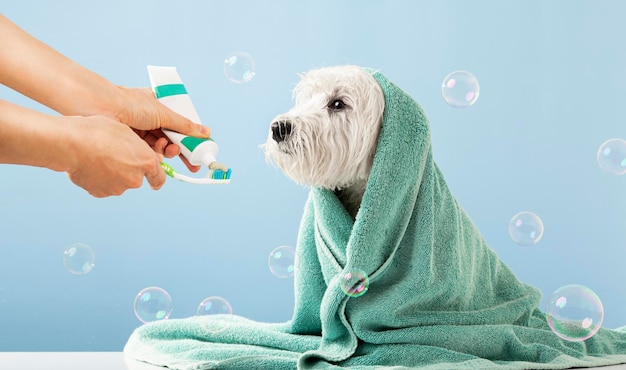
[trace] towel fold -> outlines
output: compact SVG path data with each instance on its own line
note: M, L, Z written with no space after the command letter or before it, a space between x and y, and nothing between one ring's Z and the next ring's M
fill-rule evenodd
M444 369L561 369L626 363L626 330L603 329L584 342L567 342L552 333L539 307L540 290L521 282L488 246L475 225L454 198L432 156L429 123L421 108L414 100L377 71L368 70L380 84L385 95L385 113L370 178L356 219L352 219L332 191L313 187L306 203L298 234L295 276L295 305L292 320L278 324L260 323L237 317L224 332L213 333L203 330L197 318L164 321L147 324L135 330L124 349L126 355L137 360L177 369L325 369L348 367L359 369L402 368ZM362 270L370 279L366 294L356 298L347 296L341 288L342 276L355 270ZM218 316L204 320L225 320Z

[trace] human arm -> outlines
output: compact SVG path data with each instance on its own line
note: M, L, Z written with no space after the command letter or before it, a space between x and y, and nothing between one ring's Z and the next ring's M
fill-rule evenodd
M94 196L99 197L122 194L126 189L140 187L145 177L153 189L159 189L165 181L165 174L160 166L161 156L153 150L127 126L104 116L81 117L77 116L52 116L0 100L0 163L36 166L67 173L71 181L82 187Z
M157 101L149 89L127 88L115 85L103 77L78 64L32 36L0 14L0 83L5 85L47 106L64 115L77 116L105 116L128 125L156 150L162 147L166 158L180 153L176 145L169 145L159 129L165 128L191 136L202 137L209 137L211 131L208 127L196 124L172 111ZM194 171L199 168L187 165Z

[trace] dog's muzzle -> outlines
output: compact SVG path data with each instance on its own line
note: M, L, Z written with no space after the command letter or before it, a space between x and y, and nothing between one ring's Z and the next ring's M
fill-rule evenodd
M292 129L292 125L290 121L286 120L282 120L280 121L276 121L271 124L272 136L273 140L279 143L285 140L291 133Z

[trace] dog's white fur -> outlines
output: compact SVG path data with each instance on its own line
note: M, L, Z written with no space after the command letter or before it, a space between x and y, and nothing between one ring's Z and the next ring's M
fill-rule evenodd
M355 217L363 196L371 168L382 121L384 108L384 94L379 84L368 72L357 66L339 66L312 70L300 76L301 80L294 89L295 106L286 113L276 116L272 121L265 146L266 158L279 166L285 174L297 183L315 187L321 187L335 191L350 214ZM287 121L291 125L288 129L284 126Z

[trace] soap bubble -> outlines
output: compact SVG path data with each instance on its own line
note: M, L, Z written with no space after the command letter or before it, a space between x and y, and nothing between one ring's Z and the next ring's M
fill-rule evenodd
M76 243L67 248L64 253L64 264L68 271L78 275L85 274L91 271L95 265L95 255L93 249L88 245L80 243Z
M621 175L626 174L626 140L618 138L614 138L606 141L599 147L597 154L597 161L601 169L607 172L617 175Z
M249 82L255 75L255 68L256 68L254 59L248 54L243 52L236 52L226 58L224 64L224 70L227 78L232 82L239 84Z
M556 290L550 297L546 309L546 316L548 324L554 333L561 338L570 341L583 341L593 336L600 328L602 324L604 316L603 306L598 296L590 289L581 285L566 285Z
M210 317L201 318L200 325L209 332L219 332L224 330L229 326L232 319L232 308L229 302L224 298L216 296L212 296L203 300L198 307L196 314L198 316L206 316L221 315L225 316L218 319Z
M144 323L159 320L163 320L168 319L172 311L172 301L170 296L164 289L157 287L149 287L140 291L135 298L134 303L134 312L138 319Z
M544 228L542 220L534 213L525 211L517 214L512 218L509 224L509 232L510 236L515 243L525 246L529 246L537 244L543 236Z
M369 278L365 272L361 270L356 269L343 273L341 284L341 288L345 294L351 297L357 297L361 296L366 293L369 287Z
M272 273L276 276L282 278L288 278L294 276L295 267L295 263L296 253L294 249L288 246L280 246L271 251L268 260L269 268Z
M475 76L469 72L465 71L454 71L447 75L442 82L442 95L446 103L451 106L457 108L465 108L473 105L477 100L479 96L480 90L479 84Z

